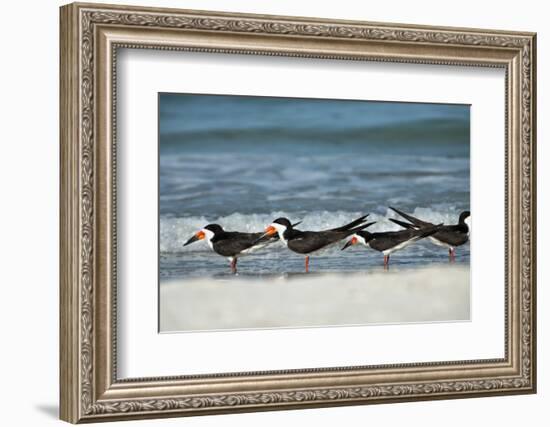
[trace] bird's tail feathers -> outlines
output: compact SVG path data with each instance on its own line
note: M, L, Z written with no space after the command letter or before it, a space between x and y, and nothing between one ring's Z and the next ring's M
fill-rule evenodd
M403 221L398 220L393 218L389 218L390 221L406 229L418 229L414 225Z
M372 225L376 223L376 221L372 221L374 222L369 222L358 226L351 229L347 230L350 234L350 235L356 232L363 230Z
M423 227L428 226L433 224L421 220L415 217L390 206L389 208L395 212L399 215L406 219L414 225L418 227Z
M368 214L367 214L343 226L336 228L335 228L330 231L346 231L358 226L365 222L366 218L370 215Z

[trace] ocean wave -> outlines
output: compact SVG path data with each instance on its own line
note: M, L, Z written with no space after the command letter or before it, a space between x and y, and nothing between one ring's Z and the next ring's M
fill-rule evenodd
M216 217L197 216L181 217L160 217L160 253L167 253L204 252L211 251L206 244L199 243L183 247L184 243L195 233L207 224L214 223L220 224L226 231L256 232L261 231L277 217L287 217L293 222L303 221L298 228L305 230L321 230L339 227L369 212L327 211L306 212L305 213L277 211L266 214L250 214L234 213L228 216ZM434 223L456 224L461 211L454 206L446 205L431 207L418 207L413 210L405 210L409 213L426 221ZM397 214L386 208L381 208L376 211L384 213L370 213L368 220L377 222L368 229L373 232L399 230L399 226L391 222L388 218L400 218ZM267 247L266 250L275 251L282 249L282 245L274 244Z

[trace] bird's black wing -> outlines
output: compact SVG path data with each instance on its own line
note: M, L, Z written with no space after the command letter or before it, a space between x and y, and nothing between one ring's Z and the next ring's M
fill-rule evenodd
M322 231L302 231L294 229L287 229L284 234L285 239L287 239L287 244L290 249L298 253L305 254L311 253L337 242L375 223L376 222L363 223L366 216L364 216L345 226L347 230L337 229Z
M418 234L418 230L414 229L407 229L407 230L373 233L370 241L369 242L369 246L373 249L380 251L384 251L392 248L400 244L415 238Z
M468 241L469 237L468 232L468 228L466 225L462 225L447 225L440 228L433 236L437 240L455 247L460 246L464 244Z
M313 231L303 231L297 236L288 241L288 247L295 252L303 254L307 254L316 251L339 241L354 233L350 231L334 231L330 230L328 231L323 231L319 232Z
M266 236L262 237L264 233L223 232L216 236L211 240L215 251L222 256L234 256L254 246L268 243L271 241L275 241L279 238L273 238L276 236Z
M442 222L441 224L430 226L424 227L416 230L417 232L417 238L420 239L433 235L445 227Z
M373 233L369 243L370 247L376 250L381 251L387 250L411 240L416 241L434 234L442 228L442 224L436 226L426 227L418 229L412 228L404 230L385 232Z

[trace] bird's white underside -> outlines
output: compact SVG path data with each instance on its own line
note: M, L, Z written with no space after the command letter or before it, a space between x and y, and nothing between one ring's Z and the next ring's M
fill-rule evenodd
M433 243L438 246L447 248L448 249L454 249L454 246L448 244L441 241L437 239L432 236L429 236L429 238L432 242Z
M389 249L382 252L385 256L387 256L399 250L403 249L418 240L418 238L413 238L411 239L403 242Z

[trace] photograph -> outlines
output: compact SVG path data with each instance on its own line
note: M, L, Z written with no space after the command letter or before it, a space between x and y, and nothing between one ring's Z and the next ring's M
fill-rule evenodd
M469 321L470 313L470 105L358 100L174 93L158 93L159 182L159 332L182 332L274 328L293 328L427 322Z

